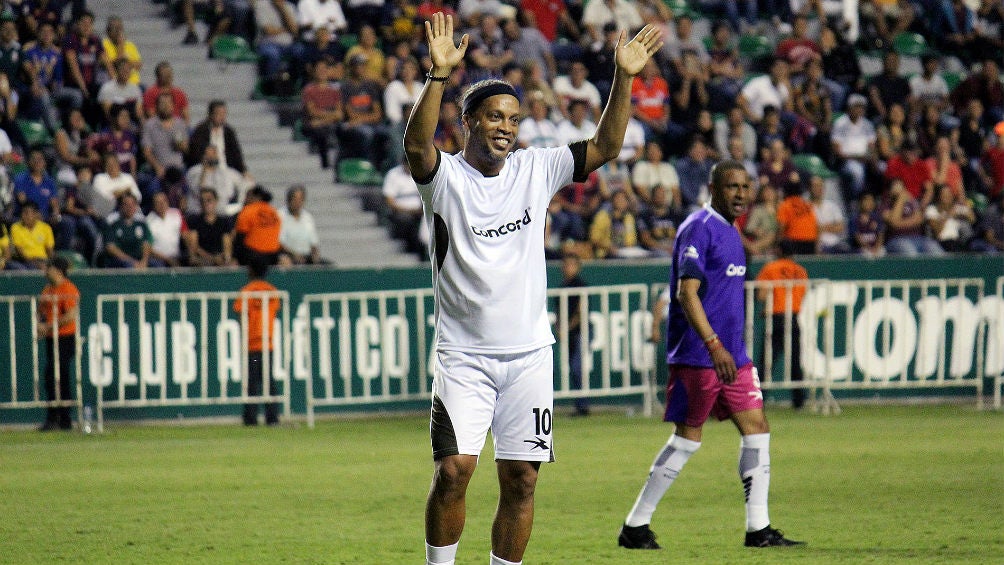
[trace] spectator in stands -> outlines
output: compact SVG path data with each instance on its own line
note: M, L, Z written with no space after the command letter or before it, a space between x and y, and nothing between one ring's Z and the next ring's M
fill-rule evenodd
M708 13L723 14L731 27L734 33L742 33L751 32L758 23L757 11L758 9L756 0L695 0L696 7L702 12Z
M984 42L974 27L975 19L975 13L972 7L962 0L945 0L933 8L930 20L933 43L939 48L958 57L967 65L977 58L984 48L991 46Z
M109 126L98 133L88 137L87 143L90 148L99 154L110 153L115 154L123 171L135 177L137 170L137 163L138 141L133 130L130 111L124 107L119 107L113 111Z
M837 254L850 253L851 249L846 240L846 224L844 212L842 206L836 202L826 197L826 188L824 179L816 174L810 178L809 187L810 200L818 223L819 239L818 249L820 253L829 254Z
M708 49L708 90L710 97L709 108L716 112L730 112L741 89L746 76L746 71L739 59L738 51L729 26L725 21L717 21L712 26L711 44Z
M786 195L800 191L802 179L791 158L789 152L781 139L775 139L769 146L765 158L760 165L757 177L760 183L766 182L777 188L781 193Z
M907 192L914 198L918 200L922 208L926 207L934 199L934 184L930 165L920 158L920 151L917 144L907 141L902 146L901 151L889 160L885 172L885 177L888 181L901 180Z
M490 14L482 14L478 26L470 31L469 47L466 54L467 70L467 80L473 83L483 79L500 76L503 67L514 60L514 55L507 44L503 32L499 27L497 16Z
M302 185L292 185L286 192L286 205L279 213L281 221L281 228L279 238L281 249L279 263L290 265L319 264L323 262L320 256L319 246L320 242L313 215L304 208L306 197L306 188Z
M961 116L958 141L958 145L961 151L961 163L964 186L969 187L969 191L986 194L991 182L982 165L981 160L988 143L992 129L983 124L983 106L979 100L974 99L969 102L967 111Z
M142 109L142 93L138 85L128 82L131 71L131 64L126 58L119 58L114 61L114 79L108 81L101 85L97 96L97 100L103 112L105 123L111 124L115 121L115 117L120 109L126 109L133 123L137 124L141 123Z
M739 138L743 149L743 157L741 161L754 159L757 155L757 132L744 118L743 108L733 105L727 112L724 119L716 120L714 125L715 131L714 141L720 155L727 155L731 153L729 149L730 139L734 136ZM753 179L757 175L752 175Z
M644 126L646 140L656 140L666 148L674 144L682 134L682 128L670 121L671 108L670 103L670 93L668 84L659 71L657 63L654 59L649 59L641 73L634 77L631 88L631 103L633 110L631 115Z
M388 79L386 72L386 58L377 43L377 36L373 27L365 24L358 32L358 43L349 48L345 55L346 64L354 57L362 55L366 62L362 68L364 77L384 87L387 85Z
M241 333L247 336L244 346L247 353L247 397L261 397L264 393L265 367L269 366L268 377L268 396L275 396L279 394L279 386L271 369L275 360L273 356L274 340L274 321L281 307L281 300L277 297L258 293L277 293L277 288L266 281L269 264L256 258L248 263L248 283L241 288L240 294L233 304L233 311L239 315L242 324L246 324L246 330ZM258 426L258 403L246 403L243 410L243 425L248 426ZM279 402L266 402L264 408L266 426L276 426L279 422ZM268 352L269 360L264 359L264 350Z
M764 108L771 106L780 110L793 111L791 96L792 90L789 75L789 65L784 59L776 58L771 65L769 74L753 78L745 84L736 100L737 105L743 109L746 119L754 124L758 124L764 117Z
M987 172L988 180L988 187L987 195L991 200L995 200L1002 194L1004 194L1004 121L997 123L994 128L994 132L997 138L997 143L987 148L983 155L982 161Z
M895 103L890 106L885 118L876 130L876 150L878 159L884 163L901 151L903 144L907 141L916 142L917 132L907 122L907 113L901 104Z
M428 259L426 249L429 242L428 229L423 227L423 203L415 181L412 177L408 159L402 159L401 164L389 170L383 178L382 193L391 225L391 236L404 242L408 252L417 254L421 259Z
M950 99L955 109L956 114L960 115L966 111L970 100L977 99L983 104L984 112L984 124L992 125L1004 119L1004 83L1000 77L999 64L995 56L987 56L982 61L982 66L979 72L974 72L953 89L950 95Z
M344 0L344 11L348 24L349 31L358 32L367 24L374 24L381 21L385 14L386 0Z
M542 69L546 78L550 80L557 76L557 66L552 53L551 45L539 30L526 24L527 17L523 14L519 14L516 18L511 18L502 22L503 35L507 50L512 53L512 62L519 66L523 67L532 62Z
M616 158L616 162L632 166L643 156L644 151L645 137L643 125L636 118L629 118L620 152Z
M185 175L184 156L188 150L189 143L187 126L183 120L175 115L174 98L170 91L165 90L158 96L156 114L147 119L142 130L141 146L145 162L152 170L152 178L148 172L144 180L149 186L147 192L152 193L166 191L171 206L185 210L187 197L183 180Z
M180 17L183 21L187 29L183 41L183 45L194 45L199 42L195 26L195 0L182 0L174 3L177 9L181 12Z
M863 93L865 89L865 84L857 55L852 45L845 41L842 35L829 26L824 26L820 33L820 52L826 85L830 89L834 111L842 111L845 107L847 96L851 93Z
M464 141L463 133L460 126L460 109L456 101L447 99L445 95L440 112L440 118L434 135L434 139L436 146L441 148L442 151L456 153L462 149Z
M100 109L90 101L96 100L98 95L100 74L102 69L106 71L108 76L115 76L110 61L104 52L101 40L93 31L94 15L89 12L83 12L74 23L73 30L66 37L63 49L68 77L67 86L79 90L84 101L84 115L90 125L94 126L101 121Z
M231 218L218 213L218 195L214 189L204 188L199 191L200 212L189 214L186 219L186 225L182 235L187 251L189 265L204 267L233 265L233 227Z
M354 149L373 163L377 168L381 168L386 155L387 129L383 122L384 118L382 106L382 90L379 84L367 78L364 72L366 61L365 56L357 54L349 62L347 75L342 87L342 96L345 119L338 133L343 149L343 154L348 154L348 149Z
M67 277L70 265L68 260L62 257L53 257L45 266L46 285L42 290L38 306L37 338L45 344L48 362L45 371L45 392L49 402L63 402L72 400L70 371L77 348L76 332L79 315L79 290ZM71 430L72 424L69 406L49 406L47 410L45 423L38 429L43 432L56 429Z
M12 255L12 261L8 263L8 268L16 270L33 269L44 269L48 261L53 258L55 241L51 226L42 220L42 215L37 204L33 201L29 201L22 204L20 208L20 220L12 225L10 229L10 243Z
M19 37L28 45L39 37L41 24L50 23L60 36L65 32L62 13L69 1L37 0L31 2L18 1L6 2L5 12L11 16L15 16L10 10L18 10L17 23ZM74 9L75 15L80 9ZM82 3L78 1L73 4Z
M680 217L679 208L674 206L669 196L672 192L663 185L657 185L652 189L650 203L642 207L638 215L638 221L639 241L652 257L672 257L672 249L676 234L676 227Z
M22 134L19 126L15 120L18 114L19 104L19 95L12 85L7 75L0 71L0 129L3 129L8 135L9 139L23 151L28 151L30 147Z
M126 59L129 64L129 74L128 83L139 86L141 79L142 58L135 44L130 40L126 38L124 24L122 18L118 16L110 16L106 25L106 36L102 42L103 50L108 60L115 62L119 59Z
M941 136L936 139L933 155L924 161L931 172L931 179L935 186L940 185L945 185L951 190L954 202L963 203L966 199L966 191L963 181L962 169L957 159L962 156L957 157L951 139L946 136ZM935 193L935 201L939 198Z
M582 100L575 100L570 103L569 110L569 118L561 121L558 125L558 134L559 144L564 145L577 141L591 138L594 133L597 125L589 119L589 108L587 103ZM531 98L535 93L541 91L534 91L530 93Z
M551 109L546 104L543 94L539 91L533 91L528 97L529 115L520 121L517 142L519 148L533 147L559 147L560 139L557 126L549 117Z
M115 209L119 207L118 202L122 195L127 193L132 195L138 202L142 199L142 195L134 178L129 174L122 171L119 159L114 153L108 152L102 155L101 161L104 168L102 172L94 176L92 183L93 187L93 197L88 200L101 217L106 217Z
M143 98L144 115L148 118L156 116L158 112L158 99L162 93L170 94L172 101L172 115L182 119L186 126L190 123L189 101L184 90L174 84L173 68L168 61L160 61L155 68L155 84L146 89Z
M23 89L24 85L20 83L20 79L22 46L19 40L17 27L12 14L6 13L1 16L0 23L0 71L8 76L12 86L17 90Z
M975 237L970 245L970 249L978 252L999 254L1004 253L1004 190L998 194L998 200L984 210L975 229Z
M784 197L777 209L777 218L779 230L779 244L788 246L793 254L816 254L819 236L819 225L812 205L803 198L800 187L783 193Z
M880 119L884 119L891 105L897 103L907 108L912 107L912 101L909 81L899 73L900 69L900 55L894 51L890 50L883 55L882 73L874 77L868 82L868 95L873 117Z
M331 156L332 143L336 143L336 133L344 118L342 94L337 81L340 63L322 59L316 62L313 68L314 78L303 90L301 96L304 112L302 127L303 134L317 147L322 168L332 167Z
M271 192L257 184L246 193L244 206L236 218L233 233L235 256L240 264L248 265L256 260L268 265L277 265L280 249L281 217L270 203L272 199Z
M164 263L152 257L152 235L140 212L138 199L129 191L118 197L117 208L118 215L104 230L104 255L101 264L107 268L127 268L143 270L149 267L163 267Z
M757 156L760 161L764 161L770 159L770 146L776 141L781 141L782 144L787 144L788 134L785 130L781 122L781 114L778 108L771 106L764 107L763 117L756 128L757 138Z
M219 158L219 152L214 144L205 147L202 162L188 169L185 179L188 190L188 203L185 211L193 211L198 209L198 195L203 188L210 188L216 191L224 204L223 211L225 215L234 215L241 209L245 194L252 185L250 181L244 177L235 169L224 165Z
M672 66L672 73L681 77L688 73L692 74L705 71L710 59L703 40L693 35L693 22L688 14L679 14L675 20L675 37L666 42L662 50L667 56ZM693 56L695 60L689 62L685 60L687 55ZM665 72L670 75L670 69Z
M832 141L832 149L837 165L846 199L856 199L865 191L868 171L873 166L876 156L876 134L871 122L865 118L867 99L859 94L852 94L848 99L847 113L836 120L833 126Z
M603 42L602 30L605 24L611 22L615 23L619 32L631 33L642 27L644 23L638 10L634 3L627 0L600 0L586 3L581 22L592 42Z
M706 142L699 138L691 141L687 153L677 161L675 167L680 180L680 189L682 204L687 214L703 205L707 197L708 183L714 162L709 156Z
M587 73L590 78L589 82L595 86L600 94L602 102L607 99L614 77L614 63L615 49L619 35L617 25L613 22L609 22L603 25L603 41L590 43L586 48L586 53L571 58L570 61L581 60L587 69ZM556 70L552 78L557 76Z
M680 193L680 182L675 168L668 162L663 160L663 153L660 145L654 141L650 141L645 144L645 158L637 162L633 168L632 175L632 183L636 196L645 203L652 203L654 188L661 187L665 189L665 197L674 214L682 215L682 201Z
M759 185L760 186L753 204L750 209L746 223L741 233L744 247L749 254L754 257L766 257L775 246L778 241L780 230L777 217L778 197L777 189L768 183Z
M889 254L915 256L922 254L943 255L944 251L938 243L924 234L925 230L924 211L922 205L907 189L902 180L894 179L891 184L882 211L883 219L887 227L888 237L885 247Z
M64 86L64 57L61 49L55 45L56 33L51 23L45 23L40 26L38 43L24 53L24 69L30 89L31 113L40 116L50 131L56 131L59 127L61 110L80 109L83 103L83 97L79 90Z
M974 226L976 218L973 208L968 200L958 200L950 187L945 184L936 184L935 189L935 200L926 207L924 214L928 229L931 235L946 252L957 252L966 251L969 247L969 243L974 235Z
M589 229L589 240L592 245L596 258L634 258L645 257L649 255L648 251L640 246L637 222L635 214L631 210L630 201L627 193L621 189L612 193L609 207L603 206L594 216Z
M885 255L885 225L881 211L877 209L875 195L869 191L862 194L858 202L858 211L855 217L854 225L852 230L858 250L864 257L881 257Z
M424 83L418 80L421 75L419 64L413 57L402 61L396 77L384 90L383 99L384 103L383 107L388 121L393 127L403 122L405 117L403 110L406 106L415 105Z
M313 76L313 67L320 59L329 59L340 62L344 61L345 50L338 41L333 41L333 36L326 27L322 26L315 30L313 40L303 44L302 55L294 54L294 77L303 77L305 81Z
M314 31L319 27L325 27L334 39L338 34L347 28L347 23L340 4L337 0L299 0L297 6L299 17L300 30L307 41L312 41L314 37Z
M56 235L55 244L56 249L69 249L72 245L73 237L76 227L72 218L62 216L60 212L62 207L59 196L59 190L55 180L48 172L46 158L41 150L36 149L30 152L27 161L28 169L17 174L13 180L13 190L15 203L17 207L21 208L30 202L34 204L42 219L49 224Z
M795 112L809 123L815 132L814 136L805 145L799 152L814 152L824 157L830 152L831 127L833 120L833 98L828 86L824 81L822 64L817 58L806 63L805 78L794 90L794 104Z
M948 98L949 90L946 82L939 72L941 63L940 57L933 54L927 54L922 57L922 72L909 78L910 97L914 107L910 109L914 115L919 115L921 108L928 104L935 104L941 112L948 110Z
M181 212L176 208L170 207L167 195L161 191L153 195L152 202L152 209L146 216L145 221L151 234L151 257L173 268L182 264L182 258L181 237L186 228L184 219Z
M189 140L188 165L193 165L205 157L205 150L208 145L213 145L217 147L220 166L229 167L236 170L251 182L250 174L245 164L242 149L235 131L227 122L227 107L224 101L216 99L209 102L206 119L197 125L190 135Z
M745 148L741 139L737 134L729 138L728 145L728 151L725 158L735 160L743 165L751 179L758 179L758 167L752 159L746 157Z
M904 0L861 0L859 9L860 15L859 25L862 38L869 47L882 46L890 46L897 35L909 29L914 20L914 12L911 2Z
M928 103L923 105L918 120L913 126L916 133L916 144L919 148L922 157L928 157L933 155L937 138L944 136L949 136L955 139L958 120L953 116L943 119L936 103Z
M78 182L74 185L66 186L63 201L62 214L72 219L75 225L75 238L74 248L79 250L89 262L93 262L97 253L101 232L98 226L102 219L90 204L88 199L92 178L92 174L88 166L80 166L73 176Z
M569 117L568 107L571 101L575 99L585 100L589 105L593 121L599 123L601 99L598 89L586 79L588 75L588 71L584 63L580 61L574 61L567 76L559 76L554 80L553 91L558 98L560 111L565 118Z
M257 29L256 51L259 57L258 67L260 76L266 83L275 81L285 72L290 73L289 62L302 55L302 47L295 42L299 34L295 6L287 0L250 0Z
M817 42L809 36L808 17L804 14L797 14L793 21L791 35L779 42L775 50L775 56L788 62L792 73L802 73L810 61L821 61L822 53L821 48Z

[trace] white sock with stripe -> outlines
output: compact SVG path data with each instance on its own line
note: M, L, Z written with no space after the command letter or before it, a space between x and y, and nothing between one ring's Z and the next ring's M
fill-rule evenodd
M674 434L656 457L647 480L625 522L628 527L635 527L649 524L656 508L661 499L691 456L699 449L701 443L685 439Z
M770 524L768 509L768 496L770 477L769 433L742 436L739 460L739 474L744 487L746 502L746 528L747 532L757 531L766 527Z
M440 547L432 546L426 542L426 565L454 565L459 542L451 545Z

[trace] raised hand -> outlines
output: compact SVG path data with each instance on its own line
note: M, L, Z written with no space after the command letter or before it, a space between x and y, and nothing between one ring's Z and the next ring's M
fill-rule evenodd
M661 39L661 30L651 25L645 25L630 42L625 43L626 35L624 31L620 33L615 50L615 61L618 69L632 76L640 72L649 58L663 46Z
M441 72L448 72L458 65L465 55L469 40L468 34L464 34L458 47L454 44L453 33L454 33L452 16L438 12L433 15L432 21L425 21L426 36L433 67Z

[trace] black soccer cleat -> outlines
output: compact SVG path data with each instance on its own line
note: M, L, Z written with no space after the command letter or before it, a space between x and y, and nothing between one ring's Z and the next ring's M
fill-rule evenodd
M758 531L746 533L745 542L745 547L767 547L804 545L807 542L792 540L784 537L781 531L772 528L768 526Z
M654 550L661 549L661 546L655 541L656 537L647 524L642 526L632 527L623 525L618 538L618 545L628 549L637 549Z

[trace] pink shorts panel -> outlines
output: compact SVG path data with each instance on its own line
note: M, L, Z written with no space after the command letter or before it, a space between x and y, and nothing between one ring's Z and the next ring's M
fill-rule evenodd
M726 385L721 382L713 368L681 366L669 366L670 373L667 388L667 405L664 420L672 422L682 422L688 426L701 427L712 413L718 420L728 419L732 414L748 410L763 408L763 397L756 368L750 363L738 369L737 378L733 383Z

